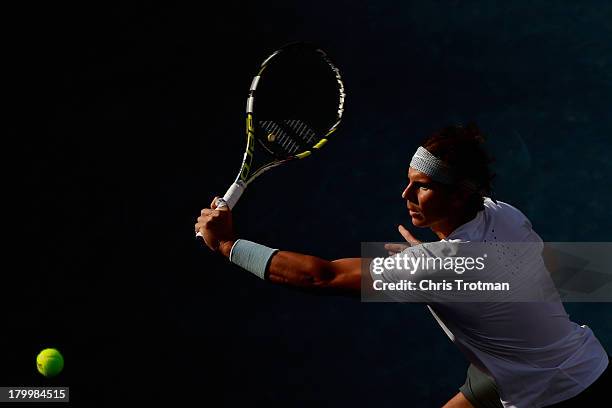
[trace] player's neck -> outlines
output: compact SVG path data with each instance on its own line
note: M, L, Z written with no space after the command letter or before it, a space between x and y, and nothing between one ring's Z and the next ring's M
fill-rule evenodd
M452 232L461 226L474 219L477 213L471 212L459 214L456 216L452 216L436 224L431 226L431 230L437 235L439 239L445 239L452 234Z

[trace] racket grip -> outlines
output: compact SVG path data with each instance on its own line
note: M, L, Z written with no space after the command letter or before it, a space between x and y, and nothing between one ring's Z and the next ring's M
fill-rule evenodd
M230 210L233 209L239 199L245 190L246 186L240 179L232 184L223 197L217 200L217 207L226 205Z
M241 181L239 180L232 184L225 194L223 198L217 199L216 203L216 207L219 208L226 206L231 210L235 205L241 196L247 186ZM197 232L195 237L202 237L202 233Z

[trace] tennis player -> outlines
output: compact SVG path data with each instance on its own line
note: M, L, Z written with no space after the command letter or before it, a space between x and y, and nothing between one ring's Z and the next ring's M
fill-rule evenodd
M443 408L474 407L576 407L609 406L612 378L608 355L590 328L571 321L561 301L534 302L440 303L424 299L434 317L470 363L465 381L458 393L445 404ZM491 161L483 146L484 138L476 125L451 126L434 133L424 141L412 157L408 172L408 185L402 193L414 227L431 228L440 241L422 244L404 226L399 226L399 232L410 245L405 249L389 245L390 252L410 253L424 247L442 252L450 243L503 242L541 242L530 222L520 211L508 204L490 198L492 177L489 167ZM270 248L235 236L232 224L232 213L225 207L215 208L216 196L210 207L203 209L195 225L196 232L201 232L208 247L251 273L271 282L329 292L343 291L360 296L362 289L362 262L372 262L368 259L352 258L329 261L313 256ZM523 262L523 268L536 276L535 267L543 262ZM398 278L389 272L376 277L391 282ZM366 274L364 288L371 288L373 281L372 274ZM487 273L495 274L495 268L488 268Z

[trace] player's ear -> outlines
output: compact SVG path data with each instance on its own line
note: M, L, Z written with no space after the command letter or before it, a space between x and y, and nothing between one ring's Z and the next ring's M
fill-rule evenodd
M462 208L466 205L469 200L471 193L465 189L453 187L451 191L451 198L452 206L456 208Z

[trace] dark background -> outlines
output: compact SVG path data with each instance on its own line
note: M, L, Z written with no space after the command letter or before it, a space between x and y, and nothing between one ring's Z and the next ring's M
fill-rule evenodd
M545 241L609 241L612 162L612 5L604 1L519 1L494 3L485 1L377 2L320 0L298 3L287 1L241 3L232 1L164 6L143 3L29 4L7 11L4 57L8 128L4 145L4 203L11 209L5 212L4 316L2 385L70 385L73 405L116 406L122 401L192 401L199 405L306 406L440 407L464 381L467 364L422 304L366 304L350 298L315 295L265 283L203 249L193 238L193 224L200 210L230 185L242 159L246 92L259 63L273 50L292 40L312 40L328 50L343 72L347 93L345 119L337 135L318 156L265 175L243 196L233 215L239 236L273 246L332 259L359 256L360 242L399 240L396 224L409 222L401 195L409 159L422 137L442 126L475 120L489 137L490 147L497 158L496 195L524 211ZM610 353L612 349L611 304L566 304L571 320L590 326ZM45 379L35 371L34 359L40 348L60 348L67 362L64 372L56 379ZM415 231L420 239L434 239L428 231Z

